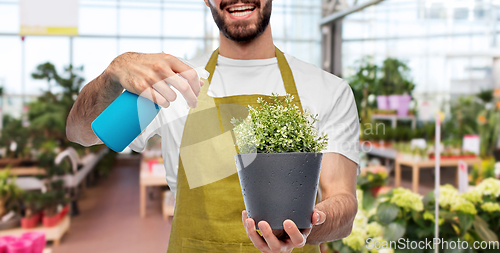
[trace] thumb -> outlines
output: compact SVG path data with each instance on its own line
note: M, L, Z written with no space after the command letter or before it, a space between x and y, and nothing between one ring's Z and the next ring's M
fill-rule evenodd
M313 225L319 225L323 224L326 220L326 214L322 211L318 211L320 210L315 209L313 213L312 220Z

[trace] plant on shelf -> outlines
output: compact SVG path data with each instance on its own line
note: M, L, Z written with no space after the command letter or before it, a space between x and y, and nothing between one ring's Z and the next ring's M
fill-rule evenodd
M240 153L235 158L247 212L249 217L255 219L256 224L262 220L269 222L271 227L283 236L283 223L285 219L292 219L300 229L310 228L311 224L311 217L314 207L319 178L319 173L322 157L321 151L327 147L327 135L321 135L314 126L317 118L306 111L303 114L299 107L292 102L293 96L287 94L283 100L275 95L267 102L260 98L258 100L259 108L248 107L249 116L241 120L233 119L236 142ZM263 191L270 192L295 193L270 195L268 199L257 193ZM268 212L269 206L280 206L282 210L288 210L283 213Z
M22 120L14 118L8 114L3 117L3 127L1 131L0 142L0 146L6 148L6 157L11 159L8 161L1 163L7 165L10 163L14 162L13 165L17 165L11 158L16 158L22 159L28 156L27 148L29 143L29 132L27 128L23 127Z
M366 193L370 193L374 196L376 196L381 187L386 186L388 182L388 175L387 171L385 167L379 166L370 166L361 170L361 174L357 178L357 185L359 189Z
M14 199L18 197L21 191L22 190L16 186L15 181L15 177L11 176L9 170L4 170L0 171L0 217L3 217L7 212L7 206L10 200Z
M405 94L411 95L414 88L414 84L410 79L410 68L403 62L397 59L392 58L388 58L383 62L383 66L381 67L382 75L380 79L380 85L386 89L386 94L390 95L392 94L396 94L400 95Z
M26 191L21 196L21 202L23 203L24 211L24 216L21 220L21 226L26 229L35 227L38 223L40 219L40 210L42 205L41 200L41 193L33 191Z
M353 91L357 106L360 119L366 119L368 115L367 114L367 109L374 107L369 104L368 96L371 94L377 94L377 87L379 67L373 63L373 59L370 57L365 57L355 62L357 66L353 68L355 74L348 78L348 82L351 87Z
M403 62L397 59L391 58L387 58L383 63L381 70L382 74L379 83L380 87L384 88L389 96L389 108L397 111L397 116L407 116L410 108L411 96L413 90L415 86L414 85L410 78L410 70L408 66Z
M493 152L497 144L498 136L500 133L500 117L498 109L489 109L491 110L486 110L481 113L478 117L478 131L480 138L480 153L481 157L485 158L491 156L493 156Z

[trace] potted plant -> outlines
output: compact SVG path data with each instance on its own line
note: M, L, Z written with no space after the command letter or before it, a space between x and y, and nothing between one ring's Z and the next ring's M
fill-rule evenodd
M388 97L389 101L389 108L397 111L398 116L407 116L409 109L409 105L411 101L411 93L414 88L414 84L409 80L409 67L403 62L393 58L387 58L384 62L381 69L383 74L382 78L380 79L380 83L381 87L383 87L387 94L392 94Z
M14 212L7 213L9 209L10 204L16 204L12 201L19 196L20 190L15 183L15 178L10 176L10 170L2 170L0 173L0 218L7 220L3 221L0 221L0 229L6 229L14 227L19 225L20 218L18 214Z
M317 118L308 112L302 113L298 107L292 103L293 96L287 94L282 102L277 96L272 97L273 102L268 103L259 98L260 108L249 107L249 115L246 119L240 120L233 119L231 123L235 124L236 142L240 153L235 156L241 186L248 217L254 219L257 223L262 220L267 221L276 234L284 235L283 222L287 219L293 220L299 229L311 228L311 217L314 207L319 179L322 156L319 152L327 146L327 136L320 134L314 126Z
M41 205L40 200L40 193L36 192L25 192L22 196L22 201L24 205L24 216L21 220L21 226L26 229L32 228L36 226L40 220L41 216L40 212L39 211Z
M57 211L58 204L57 197L57 192L53 191L49 191L43 194L42 195L42 201L44 209L43 210L43 217L42 221L44 227L52 227L56 225L59 221L60 220L60 216Z

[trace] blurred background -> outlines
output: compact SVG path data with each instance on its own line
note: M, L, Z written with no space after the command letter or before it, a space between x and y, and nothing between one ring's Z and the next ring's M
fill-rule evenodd
M486 243L487 247L462 252L497 252L500 233L500 173L498 136L500 132L500 55L499 40L500 0L274 0L271 24L275 44L285 52L347 80L352 87L360 118L360 148L362 173L358 177L359 210L351 236L321 246L324 252L378 252L366 247L366 239L395 240L402 238L420 242L434 237L436 199L434 192L436 179L441 188L438 200L440 237L447 241L466 240L470 245ZM43 232L47 243L44 252L166 252L175 202L166 182L158 138L152 138L145 153L139 154L127 150L118 154L101 145L87 148L69 142L65 136L66 117L81 88L101 73L115 57L125 52L157 53L162 51L188 60L217 48L219 33L209 10L201 0L18 0L0 0L0 217L0 242L19 240L10 236L21 236L38 242L40 234L27 232ZM380 252L394 252L390 248Z

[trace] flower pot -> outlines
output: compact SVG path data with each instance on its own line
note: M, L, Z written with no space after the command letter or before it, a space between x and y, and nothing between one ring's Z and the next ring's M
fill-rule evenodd
M7 252L10 253L32 253L32 242L28 240L22 239L17 240L17 241L10 243L7 244Z
M389 95L388 97L388 101L389 109L392 110L397 110L399 105L399 102L400 98L399 100L400 95Z
M46 243L46 237L44 232L27 232L22 235L21 238L24 239L28 240L32 242L32 253L42 253L45 247Z
M60 217L60 219L63 219L66 215L68 212L70 207L68 206L70 205L65 205L67 206L64 206L62 210L58 214Z
M312 216L314 208L320 172L322 157L322 153L259 153L257 154L241 154L235 156L236 164L246 209L249 218L255 219L256 225L262 220L267 221L270 225L272 229L283 229L283 222L287 219L291 219L300 230L312 227Z
M35 214L37 215L34 215L29 218L21 218L21 227L25 229L28 229L33 228L37 226L40 219L39 214Z
M44 227L52 227L56 225L57 225L61 218L59 214L55 214L55 215L49 217L45 216L43 217L42 222Z
M398 96L397 109L397 115L400 117L408 116L409 109L411 100L411 96L409 95L400 95Z
M384 95L378 95L377 98L377 106L379 110L388 110L389 108L389 106L388 97Z

